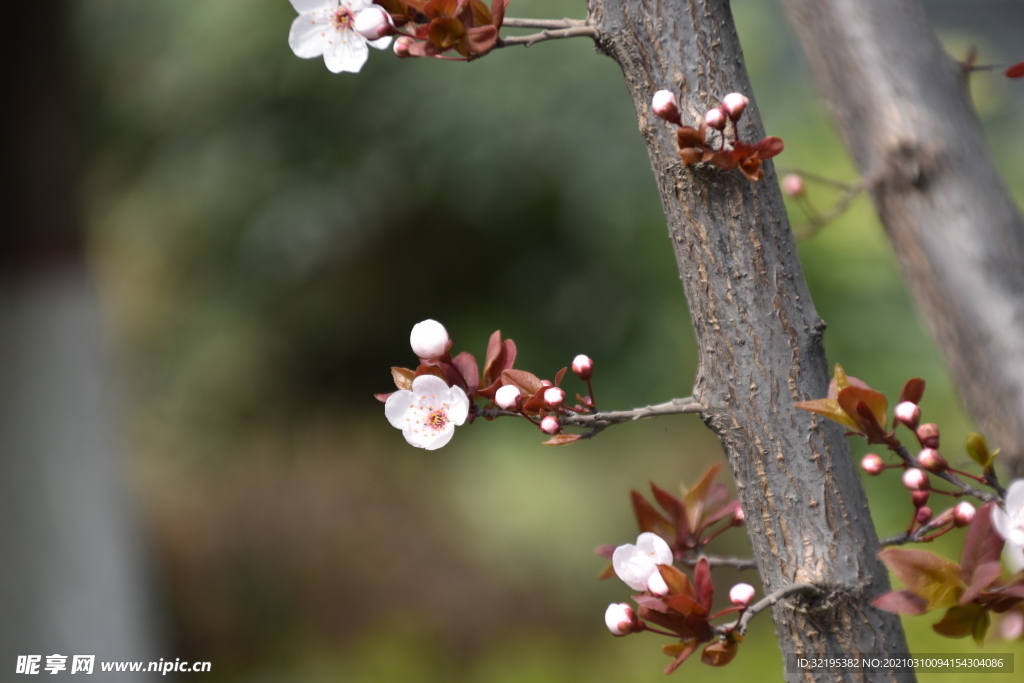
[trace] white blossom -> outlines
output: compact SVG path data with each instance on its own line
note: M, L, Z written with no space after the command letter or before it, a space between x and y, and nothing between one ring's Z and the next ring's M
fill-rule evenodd
M1015 572L1024 570L1024 479L1019 479L1012 482L1007 490L1005 511L997 506L992 507L992 524L997 532L1006 542L1004 556L1011 569Z
M444 446L452 438L455 426L463 424L468 414L469 401L464 391L456 386L450 387L439 377L432 375L422 375L413 380L412 391L398 390L388 398L385 405L386 416L393 427L401 429L407 442L416 447L434 450Z
M298 58L314 58L322 55L328 69L334 73L347 72L358 72L366 61L368 54L367 44L379 49L385 49L390 45L391 37L385 36L377 40L369 41L354 29L356 15L361 11L369 8L384 9L366 0L289 0L299 15L293 22L289 34L289 45Z
M611 603L606 610L605 619L606 625L613 635L620 636L630 633L634 630L635 614L632 608L627 603Z
M613 553L612 564L616 575L634 590L643 591L648 589L648 582L652 574L658 571L657 565L672 565L673 555L669 546L659 535L649 532L644 532L638 536L636 545L628 544L617 547Z
M443 325L433 319L428 319L416 324L411 331L410 344L413 351L419 358L429 360L441 357L448 350L449 336Z

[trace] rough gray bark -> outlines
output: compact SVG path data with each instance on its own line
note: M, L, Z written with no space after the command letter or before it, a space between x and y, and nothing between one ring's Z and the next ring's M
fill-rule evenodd
M944 355L967 406L994 446L1002 447L1005 461L1014 476L1024 476L1024 224L988 153L986 141L969 99L962 67L944 51L929 25L920 0L783 0L810 63L814 77L864 178L868 180L875 207L892 241L908 283Z
M877 558L878 545L861 484L841 429L794 408L794 402L825 396L830 376L822 344L823 327L809 296L774 172L769 165L764 181L753 185L737 172L680 165L673 129L648 111L653 92L666 87L679 95L684 122L695 124L707 109L732 90L752 94L727 0L589 0L590 20L598 31L598 47L622 66L652 162L700 349L700 365L693 395L705 406L701 416L721 439L736 480L757 562L768 593L794 582L811 582L827 587L824 597L787 600L772 609L783 653L906 652L907 646L897 617L870 608L869 601L889 588L886 571ZM885 672L864 675L786 673L787 680L914 680L913 672ZM764 135L753 103L740 123L744 140L755 141Z

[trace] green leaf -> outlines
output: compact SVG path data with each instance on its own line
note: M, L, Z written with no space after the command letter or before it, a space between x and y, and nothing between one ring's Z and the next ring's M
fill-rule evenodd
M982 434L972 432L967 435L966 442L966 449L971 458L982 467L985 469L990 469L998 451L992 452L986 439Z
M797 402L794 407L821 415L842 425L853 431L860 432L861 430L859 423L849 416L840 406L837 400L829 398Z

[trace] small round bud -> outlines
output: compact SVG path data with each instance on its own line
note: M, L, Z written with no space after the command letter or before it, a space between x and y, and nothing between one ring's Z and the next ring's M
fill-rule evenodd
M863 457L861 464L862 469L868 474L872 476L879 476L885 469L885 464L883 459L878 454L870 453Z
M579 376L582 380L587 381L592 377L593 369L593 361L586 355L580 354L575 357L571 365L573 372Z
M782 181L782 189L785 194L792 197L802 196L805 191L805 184L802 176L794 173L786 175Z
M973 520L977 510L968 501L961 501L953 509L953 519L956 526L961 527L969 525Z
M915 508L919 508L925 505L928 501L930 496L930 492L926 490L918 490L912 492L912 502Z
M1011 610L1003 615L999 625L999 635L1004 640L1010 641L1019 639L1024 633L1024 613L1019 610Z
M894 410L896 420L902 423L912 430L917 428L921 415L920 407L916 404L909 401L904 401L897 404Z
M544 401L552 407L556 407L564 403L566 396L565 391L558 387L549 387L544 392Z
M623 636L631 633L638 629L639 623L633 610L627 603L613 603L608 606L605 615L605 621L608 628L613 635L618 636Z
M916 431L916 436L923 447L937 449L939 448L939 429L937 425L933 423L924 423L919 426Z
M725 129L726 121L726 117L724 112L719 108L713 108L706 112L704 120L707 126L719 130Z
M394 33L394 26L390 14L378 6L372 5L356 14L353 24L354 30L369 41L374 41Z
M594 403L593 399L589 396L584 396L583 399L583 404L588 408L592 408L594 407Z
M511 385L504 385L497 390L495 394L495 404L505 410L518 412L521 408L522 404L522 395L520 390L517 386Z
M749 104L749 99L745 96L739 93L730 93L722 100L722 108L735 123L742 115L745 109Z
M902 483L907 489L912 491L925 490L928 488L928 477L922 470L915 468L908 468L905 472L902 478Z
M411 57L410 52L410 47L415 43L414 39L408 36L400 36L395 41L393 47L394 53L400 58L406 58Z
M654 571L648 579L647 588L653 595L664 596L669 594L669 588L667 584L659 571Z
M449 337L444 327L436 321L429 319L419 323L413 327L410 338L410 343L413 351L420 359L429 360L440 358L446 353L449 342Z
M740 583L733 586L729 593L729 599L733 605L745 607L749 606L753 600L756 591L752 585L744 583Z
M676 96L670 91L666 90L658 90L652 98L652 111L659 117L665 120L673 123L680 124L681 120Z
M918 454L918 461L925 470L936 473L948 469L948 463L935 448L925 448Z
M733 515L732 524L734 526L745 526L745 514L741 508L737 507Z
M544 417L541 422L540 429L545 433L552 435L559 433L561 429L559 421L554 417L549 415Z
M553 385L552 381L546 380L541 380L541 386L544 387L552 387Z
M928 523L932 518L933 513L931 508L927 506L922 506L917 509L915 517L916 523L923 525Z

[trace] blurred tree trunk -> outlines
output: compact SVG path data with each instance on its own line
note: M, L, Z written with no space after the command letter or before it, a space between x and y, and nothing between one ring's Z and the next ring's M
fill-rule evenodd
M17 655L46 655L67 654L66 670L55 678L71 680L71 654L94 654L99 659L143 660L153 655L150 597L142 569L140 543L119 475L112 384L104 359L99 307L84 263L76 205L76 131L70 28L71 9L65 1L42 3L17 3L9 7L8 25L19 27L3 41L3 63L10 66L5 77L7 97L0 134L5 170L0 231L0 548L4 549L0 572L0 666L12 676Z
M869 188L875 207L890 237L911 290L947 362L967 406L994 446L1003 448L1004 459L1013 476L1024 476L1024 223L989 154L983 132L970 102L964 68L945 52L930 27L920 0L784 0L784 5L804 49L816 81ZM947 444L951 451L960 452L961 444Z
M752 184L737 172L681 165L673 128L648 111L653 92L665 88L679 95L684 122L694 124L729 91L752 94L727 0L589 0L590 19L598 31L598 47L620 64L638 114L640 131L647 144L696 333L701 358L694 394L704 406L703 419L720 437L736 480L750 538L767 593L794 582L813 582L827 588L823 596L782 601L772 609L782 653L900 653L908 650L898 617L871 608L870 600L890 588L886 571L877 558L878 544L861 483L841 428L793 407L797 401L826 396L829 374L822 343L824 328L808 293L774 171L769 163L764 181ZM864 675L787 673L787 680L914 680L913 672L886 672ZM740 123L742 138L752 142L765 135L754 102Z

